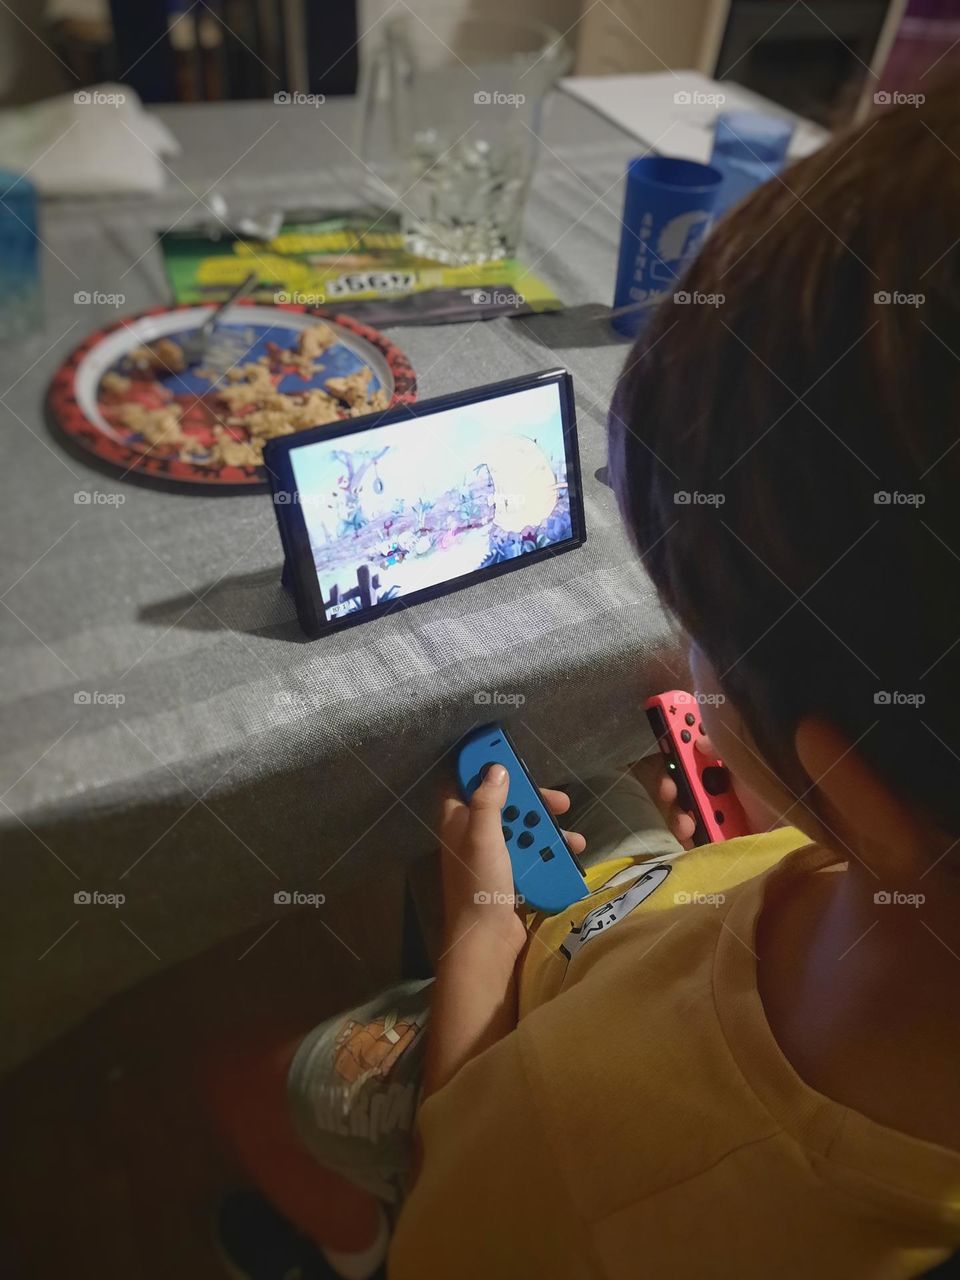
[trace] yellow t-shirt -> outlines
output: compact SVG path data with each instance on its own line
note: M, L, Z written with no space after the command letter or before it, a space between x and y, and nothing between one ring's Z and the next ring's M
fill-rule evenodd
M648 1277L654 1280L855 1280L891 1280L918 1275L960 1246L960 1155L884 1127L818 1094L800 1079L779 1049L765 1018L757 986L753 935L770 884L829 865L829 859L792 828L705 847L664 862L606 864L592 871L590 899L536 925L522 968L518 1029L470 1062L420 1109L423 1169L398 1222L389 1260L389 1280L591 1280Z

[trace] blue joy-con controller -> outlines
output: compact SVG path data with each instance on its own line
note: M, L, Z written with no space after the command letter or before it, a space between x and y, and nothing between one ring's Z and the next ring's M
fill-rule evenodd
M524 764L501 724L489 724L473 731L464 738L457 749L457 775L462 797L468 802L479 784L485 767L491 763L500 763L507 768L509 776L508 794L502 813L503 832L511 862L515 889L527 905L537 911L553 915L587 896L589 891L582 872L552 815L545 805Z

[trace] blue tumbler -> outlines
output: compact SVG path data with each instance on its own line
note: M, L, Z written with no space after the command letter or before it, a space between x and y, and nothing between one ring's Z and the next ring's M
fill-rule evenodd
M794 122L780 117L745 111L720 113L716 119L714 142L710 163L724 175L716 211L718 216L745 197L757 187L781 172L787 160L787 153L794 131Z
M40 287L38 221L38 201L36 189L27 177L0 169L0 340L9 341L27 336L41 327L42 313Z
M665 156L646 155L630 161L627 171L612 325L621 334L633 338L645 324L655 306L673 289L696 255L711 225L723 175L715 168L693 161Z

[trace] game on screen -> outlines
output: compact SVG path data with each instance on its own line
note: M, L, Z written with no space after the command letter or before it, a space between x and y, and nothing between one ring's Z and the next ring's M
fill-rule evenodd
M309 445L293 450L291 459L327 619L336 619L570 539L572 530L559 388L554 383Z

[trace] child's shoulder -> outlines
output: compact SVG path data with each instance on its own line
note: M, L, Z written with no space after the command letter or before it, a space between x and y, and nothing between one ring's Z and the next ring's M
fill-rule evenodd
M766 876L787 859L805 849L816 862L827 858L796 828L783 828L694 849L665 859L621 858L593 867L588 875L590 896L557 915L533 922L530 931L536 935L528 949L521 977L521 1016L582 980L597 966L634 965L634 952L651 950L667 934L673 935L669 952L709 952L711 935L715 937L736 897L748 895L758 908ZM695 953L686 958L695 965Z

